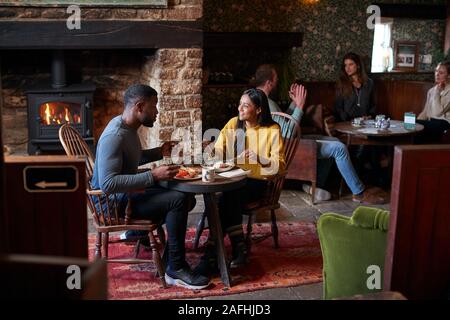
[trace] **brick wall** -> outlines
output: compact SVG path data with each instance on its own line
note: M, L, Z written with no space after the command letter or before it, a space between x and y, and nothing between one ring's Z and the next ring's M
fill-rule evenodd
M93 8L81 7L81 19L116 20L131 20L129 19L161 21L162 20L196 20L201 18L203 13L203 0L168 0L168 8L159 9L129 8ZM64 7L53 8L43 7L20 7L2 6L0 2L0 19L50 19L66 19L69 15ZM18 4L22 1L16 0Z
M106 51L89 50L72 53L72 58L66 58L66 66L74 65L81 75L80 82L93 82L97 87L94 97L94 136L97 140L109 120L123 111L123 93L129 85L140 82L152 86L158 91L160 114L153 130L143 129L140 133L144 146L158 145L162 141L168 140L184 130L192 133L194 129L194 121L199 119L201 127L201 109L202 105L201 86L203 49L175 49L163 48L155 51L148 50L144 52L138 50ZM3 143L9 147L13 153L26 153L28 137L27 120L27 103L23 88L41 82L49 82L50 74L49 53L39 53L39 57L33 57L34 52L21 51L16 53L23 58L24 64L17 58L3 60L0 74L4 83L0 95L4 102L2 113ZM81 8L82 19L119 20L174 20L181 21L202 19L202 0L169 0L169 8L159 9L125 8ZM0 20L40 19L38 20L66 19L68 15L63 8L9 7L0 5ZM71 70L66 70L69 78Z
M148 147L153 147L158 145L162 141L186 139L195 143L195 131L201 123L202 113L201 114L202 100L202 61L203 49L159 49L155 55L147 59L143 66L141 78L141 83L148 84L156 89L159 93L159 112L157 124L152 129L142 128L140 134ZM190 148L187 144L185 148Z

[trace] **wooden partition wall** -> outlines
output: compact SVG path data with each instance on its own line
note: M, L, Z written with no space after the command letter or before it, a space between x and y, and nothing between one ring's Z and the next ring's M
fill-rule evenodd
M385 261L384 290L399 291L409 299L443 299L447 300L450 293L450 204L448 193L450 186L450 146L442 145L428 146L397 146L395 150L391 199L391 210L386 257Z
M434 85L430 82L392 80L375 80L375 101L378 114L384 114L395 120L403 120L404 112L413 112L417 115L422 111L425 103L428 90ZM304 84L308 91L307 105L314 105L321 104L327 108L330 113L332 112L335 96L335 82L308 82Z
M388 115L395 120L404 120L404 112L413 112L417 115L422 111L425 104L428 90L434 85L430 82L408 81L382 81L380 80L375 82L375 95L376 105L378 109L378 113Z
M7 253L28 254L88 258L87 208L85 191L86 181L85 160L81 158L62 156L9 156L5 158L4 169L5 188L4 193L5 198L4 209L0 218L4 224L2 228L6 231L6 238L3 245Z

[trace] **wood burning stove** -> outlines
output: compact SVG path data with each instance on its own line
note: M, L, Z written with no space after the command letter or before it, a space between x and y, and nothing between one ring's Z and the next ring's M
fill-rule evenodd
M58 130L62 124L69 123L78 130L86 142L93 148L94 139L93 136L93 96L95 89L95 85L87 83L81 84L66 85L65 78L65 70L64 59L62 51L56 51L53 56L52 65L52 84L48 85L44 84L27 89L26 91L28 102L28 127L29 131L28 154L55 153L60 153L63 149L58 136Z

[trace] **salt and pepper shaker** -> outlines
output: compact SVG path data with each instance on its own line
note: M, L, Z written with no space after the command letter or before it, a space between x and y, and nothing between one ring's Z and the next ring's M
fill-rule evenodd
M382 119L381 122L380 128L384 130L387 130L390 126L390 118L386 119Z

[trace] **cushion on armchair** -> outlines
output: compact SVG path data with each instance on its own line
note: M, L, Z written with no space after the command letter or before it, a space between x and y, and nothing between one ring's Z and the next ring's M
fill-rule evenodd
M389 211L361 206L356 209L351 218L342 215L331 213L324 214L319 218L317 227L323 256L324 298L328 299L378 292L383 288L368 288L367 281L375 272L369 266L379 266L380 278L378 283L382 287L388 225L389 219Z

